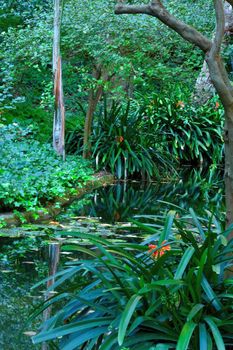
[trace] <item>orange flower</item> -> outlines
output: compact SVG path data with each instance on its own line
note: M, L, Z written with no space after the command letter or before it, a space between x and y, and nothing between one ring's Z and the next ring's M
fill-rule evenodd
M120 143L124 141L124 140L123 136L117 136L116 139L116 141Z
M220 105L219 101L218 103L217 101L215 104L215 109L218 109Z
M185 106L184 102L182 101L178 101L176 105L176 107L184 108Z
M165 251L167 251L171 250L171 247L168 243L166 246L166 241L164 241L163 240L162 245L165 245L165 246L162 247L153 252L157 247L157 245L150 244L149 246L150 250L149 248L149 253L153 253L151 255L152 257L157 259L158 258L165 254Z

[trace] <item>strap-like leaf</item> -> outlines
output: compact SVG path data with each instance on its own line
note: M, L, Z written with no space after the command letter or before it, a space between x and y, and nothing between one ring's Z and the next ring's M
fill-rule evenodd
M107 325L112 321L112 318L106 317L100 317L95 319L77 322L76 322L52 329L48 331L42 332L39 334L33 337L33 343L36 344L41 342L46 341L67 335L77 332L82 332L87 329L94 329L94 327L98 327L102 326Z
M208 299L212 304L215 308L218 311L222 309L222 306L217 296L214 292L208 281L205 277L204 274L202 278L202 282L201 284L204 291Z
M194 223L198 229L199 232L201 237L203 240L204 241L206 237L203 229L200 222L197 217L193 209L191 208L190 207L189 211L191 215L194 222Z
M196 250L192 247L188 247L185 252L178 266L175 274L174 279L177 280L181 279L186 268L195 251Z
M212 332L213 336L214 339L218 350L226 350L222 336L217 326L212 317L205 317L204 319L209 326Z
M124 340L128 325L133 314L142 296L137 295L133 295L130 299L126 306L124 311L122 315L119 327L118 338L118 342L120 346L122 345Z
M207 333L206 325L204 323L200 323L199 328L199 349L202 350L208 350L208 331Z
M184 350L188 349L190 341L190 340L195 329L197 325L197 324L192 321L188 322L186 322L182 329L181 333L179 337L177 345L176 350Z
M171 229L174 219L176 212L173 210L172 210L168 212L168 215L167 215L165 224L164 229L160 237L159 241L159 245L161 245L163 241L167 240L171 233Z
M188 322L192 320L198 313L202 308L203 310L204 305L202 304L196 304L191 310L188 315L187 318L187 320Z

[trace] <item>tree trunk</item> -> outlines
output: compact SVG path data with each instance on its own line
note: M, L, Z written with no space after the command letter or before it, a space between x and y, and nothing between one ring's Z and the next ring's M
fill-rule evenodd
M54 29L53 52L53 66L54 84L54 88L55 106L54 111L53 134L53 146L58 155L62 156L65 161L65 144L64 140L65 136L65 113L63 92L62 71L62 67L60 51L60 38L61 18L62 12L61 7L62 5L60 0L54 0Z
M98 102L101 98L103 90L102 87L99 87L96 92L92 88L89 94L88 107L85 120L84 133L84 143L83 158L88 159L91 157L91 139L90 141L91 135L93 118Z
M225 199L226 203L226 226L229 226L229 224L233 223L233 106L226 111L225 126L224 140L225 142L225 191L226 195ZM233 233L232 232L231 237L233 237Z
M206 61L204 61L201 71L196 81L195 87L195 91L193 97L194 102L195 102L199 105L206 103L214 94L215 90L211 81L211 80L208 67L206 63Z
M195 91L193 97L193 98L195 102L200 105L205 103L214 95L215 91L215 89L211 81L209 70L206 61L204 61L201 71L197 79L195 86ZM225 2L224 4L225 26L225 35L231 35L233 31L233 11L232 7L229 3ZM224 44L227 46L227 43Z
M225 2L224 5L225 21L225 33L229 34L227 35L232 35L233 31L233 9L231 5L229 3Z
M91 157L91 139L92 125L94 113L96 109L97 105L101 98L103 94L103 85L99 85L96 89L92 88L91 89L89 93L88 106L86 114L84 130L84 135L83 154L83 158L88 159ZM110 81L111 77L107 73L103 73L102 67L99 65L94 69L93 74L93 78L98 81L101 77L104 82Z

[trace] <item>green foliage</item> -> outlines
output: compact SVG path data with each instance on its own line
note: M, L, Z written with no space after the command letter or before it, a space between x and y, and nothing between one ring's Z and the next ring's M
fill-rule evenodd
M106 167L119 178L123 178L138 175L149 178L153 176L159 177L161 173L164 177L169 173L168 169L172 170L182 164L202 165L210 170L208 182L211 186L211 181L221 169L223 161L223 141L222 132L224 119L222 106L215 97L203 106L198 106L191 103L187 91L183 91L179 88L172 92L169 98L156 93L143 96L137 93L137 101L133 100L127 106L114 103L110 106L105 102L94 122L92 142L93 146L93 156L96 161L97 168ZM81 152L83 138L80 124L69 132L66 139L68 152L75 153Z
M17 264L21 259L25 258L29 259L31 253L31 256L35 255L35 250L39 251L43 247L48 245L48 244L45 240L40 237L34 236L29 233L26 237L20 239L16 239L10 244L3 244L0 254L0 263L6 265L4 266Z
M72 232L67 233L73 238L62 248L66 251L79 253L79 259L68 262L67 267L58 274L53 288L57 289L70 280L74 281L73 287L57 294L35 311L35 316L51 304L63 304L50 320L45 322L40 333L33 338L34 344L57 339L62 349L105 349L118 350L122 346L133 350L164 349L191 349L195 350L212 349L224 349L233 345L232 328L233 321L232 310L233 281L223 277L232 263L232 254L233 240L226 242L233 226L225 231L221 231L221 226L212 215L207 219L199 219L191 209L190 215L179 219L175 219L175 212L168 213L164 227L139 225L144 231L153 236L140 244L136 243L125 243L121 241L107 240L95 235ZM86 275L86 281L79 278Z
M180 37L149 16L114 16L114 2L110 0L81 1L67 0L64 4L62 27L62 48L65 101L67 114L76 119L79 109L76 101L82 102L86 109L88 90L97 83L103 85L105 92L115 99L127 95L134 98L135 92L139 91L144 94L150 91L162 91L168 94L173 80L187 86L191 89L202 63L202 56L198 50L179 38ZM1 66L0 107L1 111L18 108L18 103L24 101L31 106L40 106L50 111L52 106L51 69L52 36L53 22L53 9L52 2L44 1L3 1L3 10L2 17L9 21L8 25L2 27L0 44L1 58ZM175 9L173 2L169 2L172 11L178 11L178 15L186 17L190 24L197 25L201 20L203 29L210 32L211 11L209 5L207 12L210 16L206 16L205 6L200 11L199 16L193 16L193 12L189 5L189 1L184 1ZM99 64L103 70L103 76L96 82L92 76L93 68ZM16 16L19 23L15 25L11 23L8 14ZM106 83L104 75L108 75L111 79ZM192 6L197 10L194 2Z
M223 116L224 112L222 107L216 98L214 98L204 105L200 106L196 106L187 99L187 95L176 90L169 98L161 96L157 94L153 94L149 96L143 96L141 102L144 109L144 113L154 126L152 131L156 135L162 135L163 145L166 145L170 154L182 163L196 163L200 164L205 163L218 165L222 164L223 158L223 140L222 133L224 120Z
M142 115L139 110L131 111L129 102L125 108L121 105L113 103L109 110L105 102L103 111L99 116L93 131L93 156L96 160L96 166L101 168L105 167L110 169L112 173L115 173L118 179L126 178L136 174L140 174L142 178L151 178L153 175L158 177L161 169L163 169L163 175L171 165L168 155L164 150L161 140L157 137L156 141L154 135L150 131L150 125L146 123Z
M0 205L1 209L12 209L14 208L30 210L43 206L47 201L52 201L57 197L61 197L68 192L74 191L75 187L79 186L89 178L92 172L88 163L77 157L68 157L66 162L62 162L55 154L51 146L47 144L42 145L37 141L33 141L33 127L21 128L17 123L6 126L0 125Z
M9 124L16 123L21 125L25 127L33 125L34 135L34 139L43 142L49 142L52 138L52 113L48 113L48 112L41 108L36 108L31 105L27 103L18 103L17 108L6 111L0 117L0 123L5 124Z

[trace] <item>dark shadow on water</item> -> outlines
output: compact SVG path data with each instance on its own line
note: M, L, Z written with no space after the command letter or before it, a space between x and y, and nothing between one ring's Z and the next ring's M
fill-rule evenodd
M217 184L207 182L196 176L190 176L185 176L179 180L174 182L148 183L142 182L119 182L114 185L96 190L92 196L88 195L81 201L75 201L60 217L60 219L68 219L75 216L92 217L98 217L103 222L107 223L124 222L136 215L156 215L161 214L169 209L175 208L177 210L187 210L191 207L198 213L203 214L205 210L214 211L216 216L220 216L224 208L222 192L222 187Z

